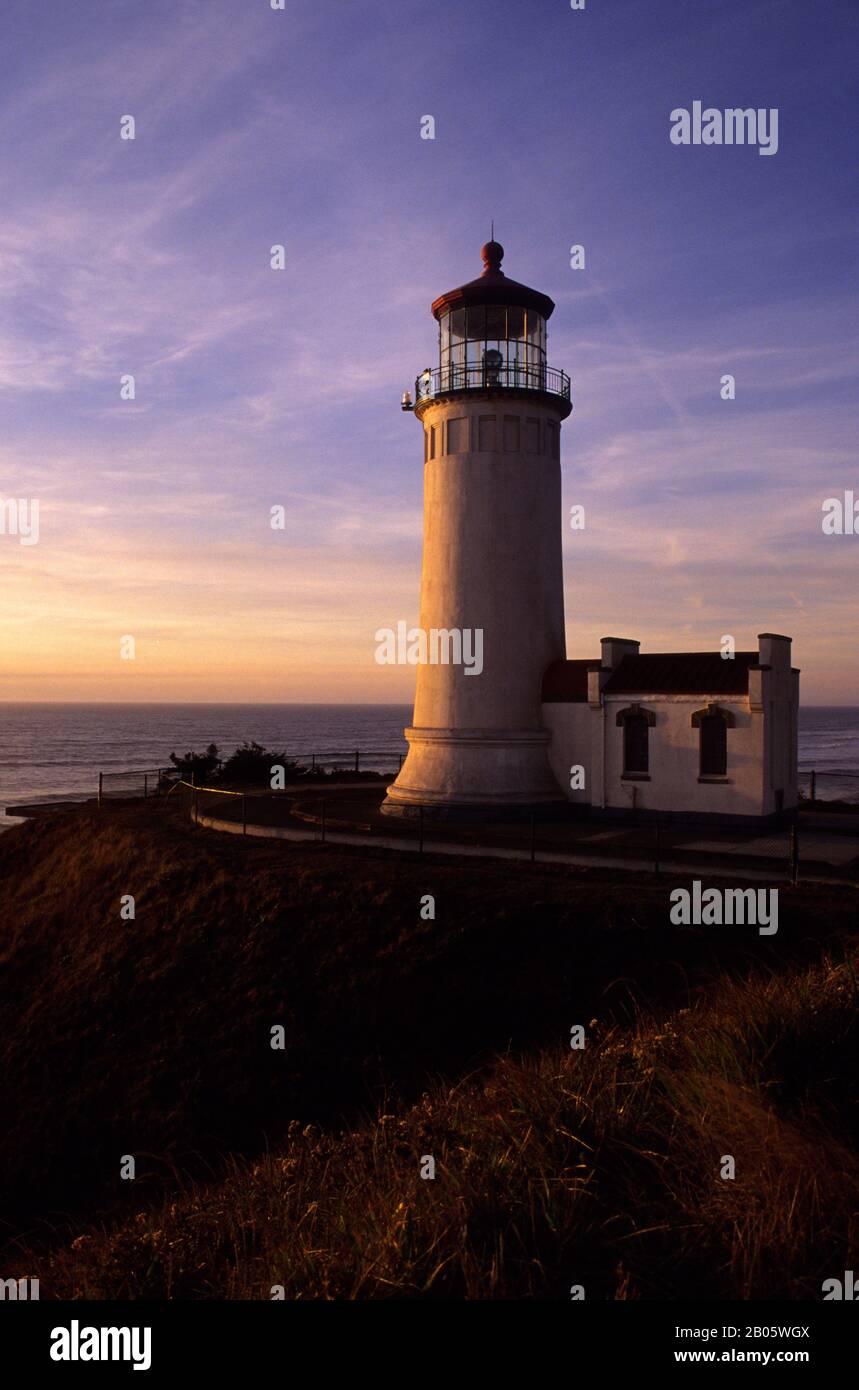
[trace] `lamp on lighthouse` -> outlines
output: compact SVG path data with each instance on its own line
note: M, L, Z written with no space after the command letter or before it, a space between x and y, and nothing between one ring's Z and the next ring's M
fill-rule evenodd
M504 361L503 353L494 347L484 350L483 357L483 363L484 381L487 386L497 386Z

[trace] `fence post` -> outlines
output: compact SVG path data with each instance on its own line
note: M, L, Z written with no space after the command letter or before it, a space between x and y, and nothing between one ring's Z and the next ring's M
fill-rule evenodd
M321 800L321 840L324 844L326 837L326 806L325 799L324 796Z
M419 853L423 854L424 848L424 809L422 803L419 807Z
M789 861L790 881L792 886L796 887L798 882L799 862L798 827L794 822L790 828L789 855Z
M311 755L311 771L315 771L316 761L316 757L315 753Z
M535 824L536 824L534 811L530 812L530 859L532 863L535 861Z
M246 793L242 792L242 831L243 835L247 835L247 821L246 798Z
M144 799L147 799L148 791L148 775L144 773Z
M100 808L103 800L103 774L100 770L99 774L98 797L98 804Z
M355 754L355 764L354 769L355 773L359 773L359 765L360 751L356 749Z
M816 785L816 773L813 769L810 774L810 799L813 803L815 799Z
M655 826L655 845L654 852L655 856L654 871L656 877L659 877L660 873L661 847L661 828L658 821Z

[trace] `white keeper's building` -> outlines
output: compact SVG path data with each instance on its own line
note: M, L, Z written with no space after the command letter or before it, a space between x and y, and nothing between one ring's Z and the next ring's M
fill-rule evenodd
M542 690L542 716L550 734L549 755L553 772L571 800L605 816L628 816L630 812L699 820L748 821L777 819L797 805L797 723L800 673L791 666L791 638L774 634L760 634L758 651L738 651L727 660L718 652L641 654L637 640L602 638L600 659L563 661L552 664L545 673Z

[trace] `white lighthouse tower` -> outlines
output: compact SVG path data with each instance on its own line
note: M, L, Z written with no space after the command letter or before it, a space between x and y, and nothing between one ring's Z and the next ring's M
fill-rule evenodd
M404 731L410 750L382 808L388 814L410 814L420 807L444 814L501 813L563 805L567 799L550 770L547 752L550 737L541 717L541 682L547 666L565 657L560 456L560 424L571 412L569 377L546 364L546 325L555 305L546 295L507 278L501 268L503 249L494 239L481 249L484 268L480 277L438 298L431 307L439 326L439 364L417 379L414 409L424 434L424 518L420 629L426 635L428 658L418 667L413 726ZM470 652L471 664L453 658Z

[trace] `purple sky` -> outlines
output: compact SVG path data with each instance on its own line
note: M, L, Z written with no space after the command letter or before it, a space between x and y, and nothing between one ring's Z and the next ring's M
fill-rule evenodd
M587 529L565 534L568 652L595 656L600 635L621 630L651 650L715 648L727 632L746 648L760 630L792 633L806 703L859 703L858 536L822 534L822 501L859 485L856 463L856 4L739 0L589 0L581 13L562 0L331 3L289 0L281 13L264 0L4 0L0 44L0 496L40 499L39 544L0 534L0 699L409 700L415 670L375 665L375 629L418 618L422 471L420 429L397 408L401 392L437 354L431 299L480 271L479 250L494 216L508 274L553 296L548 361L571 374L575 411L562 430L566 505L585 504ZM670 111L693 104L779 109L779 150L769 158L748 147L677 147L669 141ZM119 661L122 634L137 637L137 660ZM570 269L570 244L586 246L586 270ZM119 400L122 374L135 374L136 400ZM737 400L719 398L723 374L736 376ZM274 243L286 246L286 270L269 268ZM286 530L270 530L272 505L286 507ZM136 117L135 141L118 138L123 115ZM424 114L436 117L437 139L419 139Z

